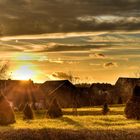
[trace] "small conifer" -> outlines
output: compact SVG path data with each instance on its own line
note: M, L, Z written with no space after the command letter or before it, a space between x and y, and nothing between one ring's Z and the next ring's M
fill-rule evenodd
M102 111L102 114L105 115L109 112L109 108L107 103L104 103Z

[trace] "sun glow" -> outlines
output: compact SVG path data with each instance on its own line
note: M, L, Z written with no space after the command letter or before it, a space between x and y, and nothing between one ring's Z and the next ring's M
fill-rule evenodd
M36 74L35 70L32 69L31 66L27 65L22 65L24 66L19 66L12 74L12 78L15 79L22 80L26 80L33 79Z

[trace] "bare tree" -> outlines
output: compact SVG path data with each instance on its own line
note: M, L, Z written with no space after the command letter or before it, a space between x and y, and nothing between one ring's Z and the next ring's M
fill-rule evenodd
M8 61L4 63L2 61L2 63L0 67L0 79L3 79L7 77L7 73L9 66L9 62Z
M0 79L4 79L8 76L7 72L9 67L9 62L8 61L6 62L1 62L0 69ZM5 82L3 86L3 83L0 83L0 88L1 94L6 88L6 84Z
M136 78L140 78L140 70L139 70L135 72L134 71L134 75Z
M80 79L81 78L77 76L73 76L75 75L70 71L68 73L68 80L75 84L78 83L79 83Z

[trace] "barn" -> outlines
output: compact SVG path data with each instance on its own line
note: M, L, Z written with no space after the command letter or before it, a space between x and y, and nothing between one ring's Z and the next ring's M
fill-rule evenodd
M8 79L10 80L0 80L0 89L4 94L13 106L18 108L22 103L23 105L23 106L28 102L34 105L41 102L44 102L45 98L44 94L40 91L38 86L34 83L33 82L32 80L12 80Z
M137 85L140 85L140 78L129 78L125 77L127 78L121 77L117 80L117 81L115 85L115 90L116 94L118 94L121 98L122 96L122 99L124 103L128 101L128 99L132 96L134 87Z
M40 87L41 90L45 93L47 102L48 104L49 105L51 101L55 98L56 98L61 107L66 108L77 106L78 106L78 96L79 96L77 88L69 81L67 80L57 80L55 81L47 81L43 83Z

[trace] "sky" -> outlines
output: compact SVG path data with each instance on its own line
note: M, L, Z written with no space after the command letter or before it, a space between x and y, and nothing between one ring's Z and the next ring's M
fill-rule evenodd
M136 76L136 73L140 71L140 0L62 0L13 0L15 1L7 0L0 0L0 58L1 62L6 61L10 62L9 74L12 79L25 79L30 78L36 82L43 82L47 80L69 79L72 74L74 81L81 82L102 82L115 83L118 77L132 77Z

